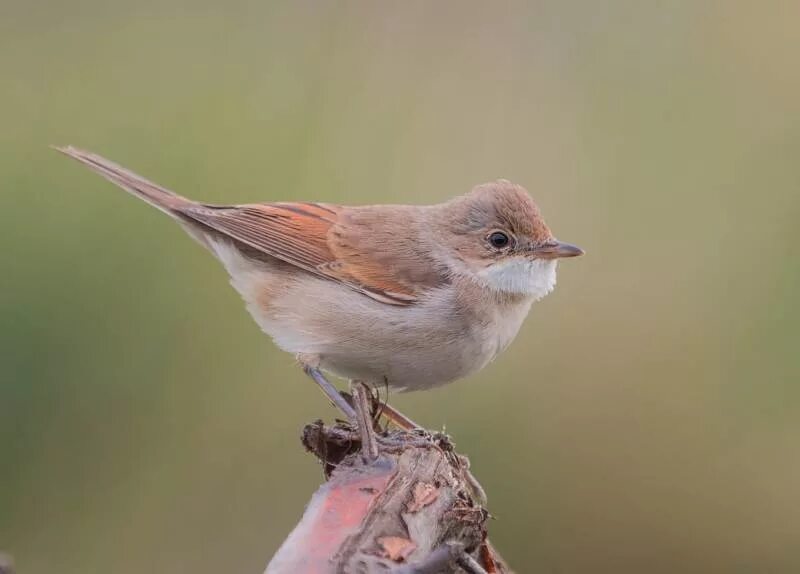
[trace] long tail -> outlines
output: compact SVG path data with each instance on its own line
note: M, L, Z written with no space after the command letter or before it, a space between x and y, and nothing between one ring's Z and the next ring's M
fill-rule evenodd
M195 202L174 193L96 154L69 146L53 148L78 161L130 193L171 216L181 219L178 213L180 209L195 204Z

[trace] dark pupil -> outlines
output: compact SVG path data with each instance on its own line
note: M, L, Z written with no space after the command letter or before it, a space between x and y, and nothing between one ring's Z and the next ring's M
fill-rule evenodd
M503 247L507 245L509 241L508 236L503 233L499 232L495 232L490 235L489 240L492 245L493 246L498 248Z

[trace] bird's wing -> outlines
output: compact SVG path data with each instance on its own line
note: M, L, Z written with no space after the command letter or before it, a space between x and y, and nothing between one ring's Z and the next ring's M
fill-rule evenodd
M340 282L380 302L395 305L410 305L418 299L418 290L441 284L442 278L414 247L412 234L405 232L400 239L392 231L392 214L397 214L397 208L388 211L373 207L367 210L315 203L271 203L230 206L217 206L201 204L178 195L98 155L66 145L56 149L82 163L132 194L172 216L185 221L193 221L261 252L324 278ZM411 244L403 246L403 238Z
M412 285L393 276L393 270L377 261L372 261L362 249L358 254L338 248L337 234L331 231L337 227L344 208L332 205L313 203L266 203L234 206L215 206L195 204L178 208L179 213L243 244L316 275L340 282L380 302L395 305L410 305L418 299Z

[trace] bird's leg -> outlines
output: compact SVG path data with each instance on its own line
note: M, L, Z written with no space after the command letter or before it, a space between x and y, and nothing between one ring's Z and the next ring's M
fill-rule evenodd
M350 389L354 404L357 420L357 426L362 444L362 452L368 462L374 461L379 454L372 415L371 392L368 386L364 382L353 380L350 384Z
M328 381L318 367L313 366L301 360L300 362L304 371L318 386L335 407L337 407L354 426L358 426L358 417L356 412L340 393L333 384Z
M423 428L411 419L387 403L382 404L381 414L385 416L389 421L393 423L402 430L409 431Z
M369 462L375 460L378 456L378 448L372 418L372 411L370 401L371 394L368 387L360 381L351 381L350 386L352 399L354 406L349 403L333 384L328 381L318 367L314 366L298 357L305 373L314 381L328 398L347 418L351 425L357 428L362 442L362 451Z
M381 416L385 416L389 422L393 423L400 429L406 431L410 431L423 428L411 419L390 405L388 404L390 389L389 380L385 376L383 381L386 392L386 399L384 403L380 401L379 386L375 386L376 394L373 399L374 411L374 417L377 424Z

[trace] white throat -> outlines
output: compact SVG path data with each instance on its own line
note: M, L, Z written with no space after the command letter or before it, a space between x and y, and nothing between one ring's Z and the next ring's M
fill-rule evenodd
M477 274L480 280L489 288L506 293L531 296L536 300L540 299L552 291L556 284L556 275L557 259L545 260L541 259L531 260L522 257L513 258L498 262L484 269Z

